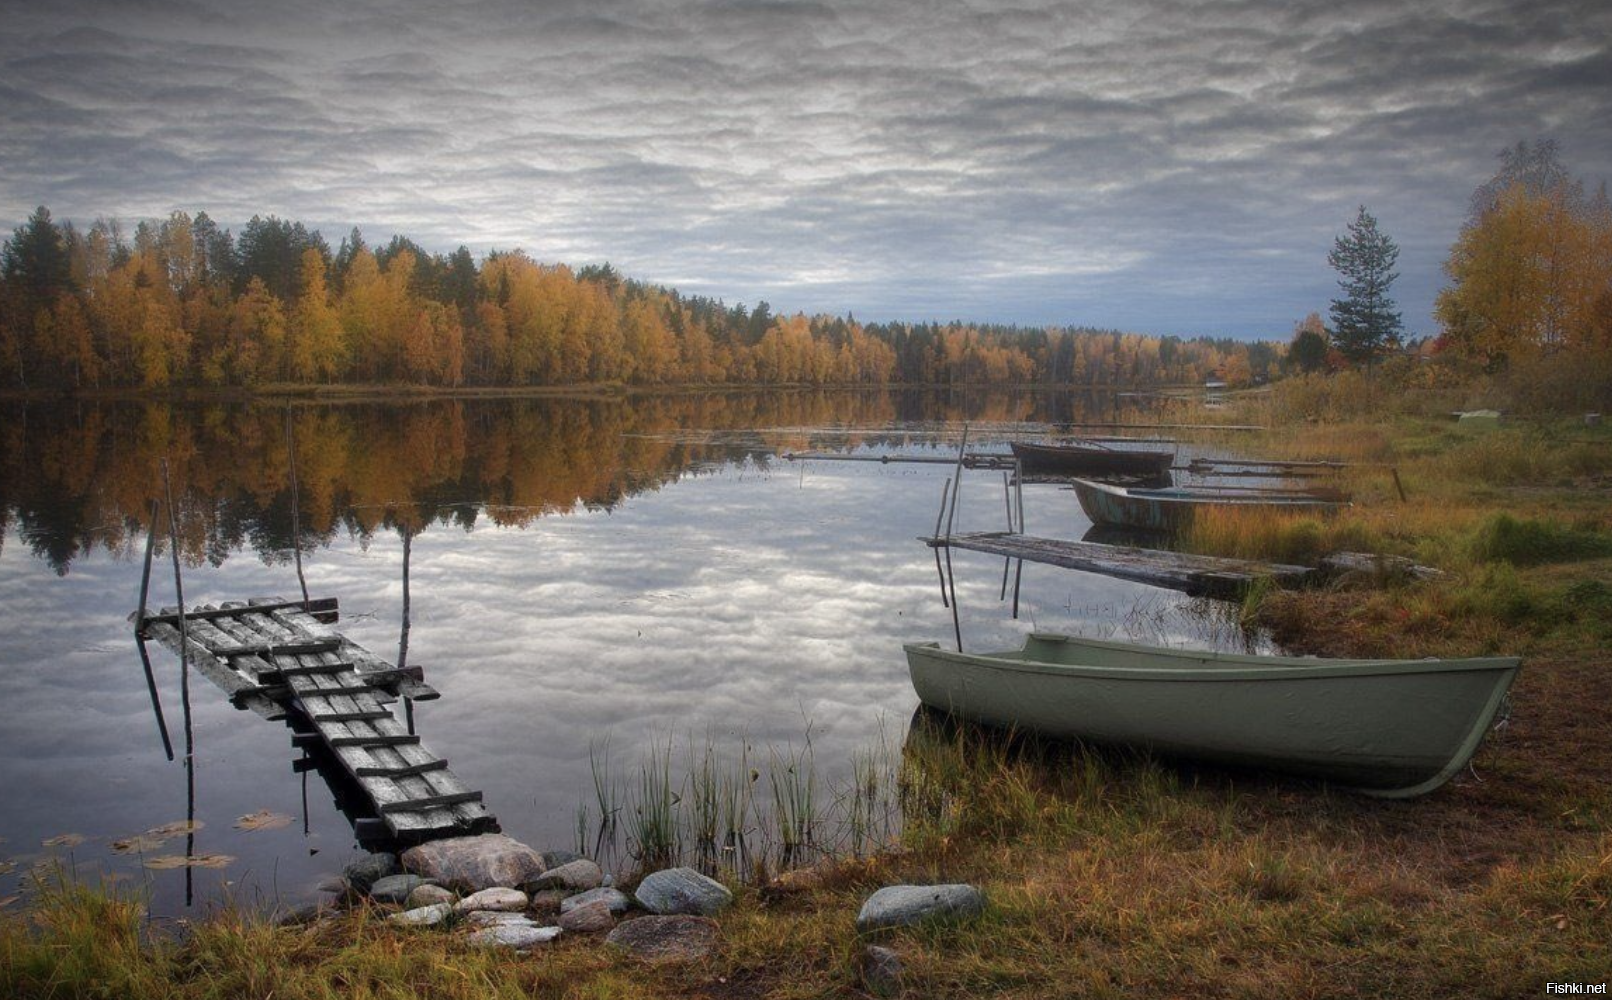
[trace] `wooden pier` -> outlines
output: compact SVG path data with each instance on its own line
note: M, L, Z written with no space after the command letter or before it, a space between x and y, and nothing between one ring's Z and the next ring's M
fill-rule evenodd
M390 837L409 842L498 830L497 820L484 809L481 792L470 789L385 706L400 699L426 700L438 697L418 667L400 670L331 629L338 611L335 599L296 601L262 599L187 610L168 608L156 615L132 614L142 638L156 638L227 693L235 705L274 720L299 712L310 728L293 739L298 745L329 751L369 800Z
M982 532L926 537L919 539L935 549L951 547L1092 572L1180 591L1196 596L1238 597L1259 578L1265 577L1282 586L1295 587L1308 583L1320 572L1309 567L1199 555L1142 548L1046 538L1006 532Z

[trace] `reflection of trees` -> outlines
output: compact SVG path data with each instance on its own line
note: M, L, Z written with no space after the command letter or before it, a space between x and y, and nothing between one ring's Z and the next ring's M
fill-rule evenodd
M150 500L160 492L157 463L167 457L177 491L180 553L190 564L217 563L248 547L269 563L288 561L295 547L287 423L296 439L301 547L325 546L341 530L365 540L380 530L417 533L433 524L471 529L481 517L503 526L527 526L539 517L587 508L608 510L632 494L658 488L691 470L725 462L765 463L778 451L906 440L903 434L869 430L901 421L1059 422L1077 418L1090 404L1058 397L975 391L937 394L805 392L698 394L599 399L434 400L401 404L297 405L288 420L283 407L239 404L173 405L131 402L10 405L0 421L0 537L13 525L36 556L65 574L76 557L97 547L124 554L147 530Z

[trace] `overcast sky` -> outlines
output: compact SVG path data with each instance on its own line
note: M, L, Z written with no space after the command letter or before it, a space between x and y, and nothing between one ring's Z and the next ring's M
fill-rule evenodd
M39 203L84 226L100 216L132 220L200 209L235 230L255 213L303 221L335 244L355 225L375 244L400 231L433 251L523 248L541 261L612 262L627 275L736 303L768 300L776 312L853 312L859 319L950 319L1112 327L1143 332L1280 337L1337 293L1325 253L1363 203L1402 248L1397 296L1409 333L1434 333L1431 305L1472 189L1495 172L1497 151L1521 139L1558 138L1568 168L1594 185L1612 173L1612 4L1603 0L1245 0L992 3L949 0L578 0L0 0L0 223L9 234Z

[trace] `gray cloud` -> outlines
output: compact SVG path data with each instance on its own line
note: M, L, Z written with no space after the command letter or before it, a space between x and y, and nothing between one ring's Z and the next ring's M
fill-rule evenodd
M0 226L15 227L37 203L73 220L203 209L227 225L269 213L320 225L335 239L356 223L378 238L402 231L432 249L524 247L538 258L614 262L629 274L740 302L768 298L778 310L853 311L861 318L946 318L1115 325L1154 332L1280 336L1335 292L1324 254L1360 203L1403 245L1398 297L1412 331L1431 332L1430 306L1470 191L1493 171L1495 151L1522 138L1557 135L1574 170L1596 182L1612 171L1612 114L1602 81L1612 74L1612 9L1584 2L1292 3L944 3L677 2L396 4L67 2L44 6L0 0Z

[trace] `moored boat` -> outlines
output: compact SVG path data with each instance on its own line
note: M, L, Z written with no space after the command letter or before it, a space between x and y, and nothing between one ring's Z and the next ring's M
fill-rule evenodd
M1374 796L1403 799L1433 791L1466 766L1499 711L1521 662L1517 657L1405 660L1257 656L1178 650L1052 634L1032 634L1022 649L984 654L953 653L930 643L905 646L913 685L924 705L978 723L1228 764L1259 767L1338 782Z
M1224 489L1183 487L1152 489L1119 486L1076 478L1072 481L1079 503L1093 524L1154 531L1179 531L1188 526L1198 511L1211 507L1259 510L1274 513L1330 513L1345 505L1339 498L1303 491L1232 492Z
M1175 456L1172 452L1108 447L1097 443L1038 444L1013 441L1009 447L1025 472L1079 476L1131 476L1155 479L1167 477Z

